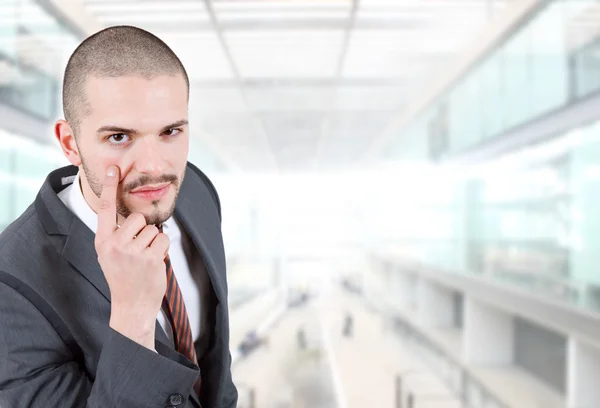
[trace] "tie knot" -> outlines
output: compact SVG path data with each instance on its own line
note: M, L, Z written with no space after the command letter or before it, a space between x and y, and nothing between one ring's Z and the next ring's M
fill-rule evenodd
M156 225L156 226L161 233L163 232L163 224L161 223L157 224Z

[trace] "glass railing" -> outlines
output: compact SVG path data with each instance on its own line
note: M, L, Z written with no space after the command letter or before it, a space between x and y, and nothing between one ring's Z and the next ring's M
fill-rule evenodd
M468 369L460 362L451 356L435 343L425 334L409 322L400 316L395 316L394 321L394 327L396 332L430 369L467 408L509 408L478 380L472 376Z
M461 153L485 141L498 137L513 129L580 100L600 90L600 31L595 28L599 23L596 19L600 5L596 0L548 0L540 2L540 8L506 38L497 44L474 65L440 94L436 101L418 115L388 143L382 152L383 156L393 159L389 152L400 157L413 155L419 158L437 159ZM415 140L428 141L419 148L414 149Z
M4 193L0 194L0 232L17 217L31 204L49 172L68 163L57 146L47 145L35 142L30 139L10 133L4 131L0 128L0 176L0 190Z
M442 272L474 274L559 301L600 313L600 275L596 272L600 261L600 213L597 206L600 201L600 121L571 131L542 144L522 149L502 158L466 168L440 166L435 177L425 179L415 187L413 181L407 188L399 178L396 187L402 195L382 194L374 199L373 219L387 222L385 230L375 223L371 234L378 237L371 249L373 253L390 253L428 268ZM426 206L420 203L424 195L440 203ZM445 193L449 185L454 192Z
M75 33L59 14L53 13L53 6L33 0L1 0L0 5L0 103L7 104L45 121L53 120L58 112L58 105L60 97L59 84L70 51L75 48L81 33Z
M58 107L57 106L58 81L54 78L35 68L20 64L14 59L5 54L0 50L0 75L4 80L0 79L0 102L11 106L47 121L54 119Z

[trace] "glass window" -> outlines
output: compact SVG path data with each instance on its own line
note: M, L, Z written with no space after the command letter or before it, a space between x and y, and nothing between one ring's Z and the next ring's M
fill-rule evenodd
M3 0L0 4L0 78L4 78L2 69L6 69L6 67L2 67L2 56L9 58L14 58L16 55L16 41L17 19L17 13L19 0Z
M572 81L574 97L581 98L599 89L600 89L600 39L586 45L572 54Z
M500 50L503 57L502 88L502 92L505 96L503 114L503 130L507 130L520 124L530 118L531 92L531 74L529 60L531 29L526 26L514 34Z
M482 138L482 130L481 117L482 113L481 100L481 83L482 79L481 70L477 69L461 81L452 91L449 98L448 107L449 136L450 152L455 153L461 152L479 142Z
M449 153L458 153L466 147L465 143L466 139L464 136L466 132L466 125L465 120L467 108L467 90L464 81L460 81L453 89L448 98L448 106L449 148Z
M481 142L483 138L482 133L482 116L483 112L482 105L482 91L483 73L481 67L476 67L471 73L467 81L465 81L465 103L466 103L464 115L465 127L465 132L464 136L465 140L464 144L469 147Z
M486 139L500 134L502 130L502 119L504 116L504 109L505 105L501 87L502 57L500 53L495 52L484 61L481 67L481 98L482 138Z
M566 27L564 21L564 2L553 1L543 10L539 13L531 23L531 80L530 84L531 98L531 116L538 116L567 103L569 79L568 72L568 61L565 41L566 35Z

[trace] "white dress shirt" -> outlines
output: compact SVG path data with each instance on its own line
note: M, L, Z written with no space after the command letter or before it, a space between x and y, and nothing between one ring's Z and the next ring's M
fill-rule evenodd
M184 244L187 248L194 247L190 243L187 234L182 235L181 229L173 216L163 223L163 231L170 239L169 254L174 273L182 293L190 323L193 339L198 339L201 329L200 291L190 271L190 264L195 265L197 261L190 250L184 252ZM97 232L98 220L98 215L94 212L85 199L82 192L78 173L75 177L73 183L61 191L58 195L65 205L85 224L95 233ZM161 326L169 338L173 341L172 329L162 309L157 318Z

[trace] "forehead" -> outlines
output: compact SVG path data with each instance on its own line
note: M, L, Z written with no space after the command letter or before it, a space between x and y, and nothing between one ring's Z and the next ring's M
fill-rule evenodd
M126 122L121 124L158 121L162 122L165 117L187 118L188 98L188 92L186 83L182 75L160 75L150 79L139 76L99 77L91 76L87 78L85 86L86 100L90 109L89 119L94 120L108 120Z

